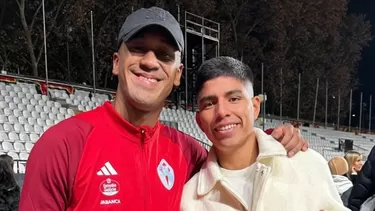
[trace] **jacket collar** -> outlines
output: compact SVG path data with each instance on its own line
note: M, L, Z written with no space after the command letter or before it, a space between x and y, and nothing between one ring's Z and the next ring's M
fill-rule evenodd
M198 174L198 180L197 195L205 195L213 189L217 182L221 181L224 177L221 172L219 167L214 149L211 149L209 153L206 161ZM257 158L258 163L262 163L262 159L278 156L286 157L287 155L286 151L282 144L277 141L272 136L268 135L260 129L254 127L254 130L258 144L259 150L259 154Z
M144 139L145 143L146 143L152 140L159 135L162 125L158 120L156 123L154 127L146 126L147 125L136 126L132 124L122 117L120 115L115 109L112 103L108 101L104 103L102 107L105 112L105 118L107 118L107 122L114 128L116 129L118 133L130 138L130 140L136 143L141 144L140 139ZM142 133L143 130L146 133Z

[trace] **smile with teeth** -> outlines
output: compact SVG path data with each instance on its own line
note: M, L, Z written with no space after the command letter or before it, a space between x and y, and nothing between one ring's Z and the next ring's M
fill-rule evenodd
M215 130L220 131L225 131L230 130L237 126L239 124L230 124L228 125L216 128Z
M155 79L149 78L147 78L143 76L138 76L140 79L145 80L151 82L159 82Z

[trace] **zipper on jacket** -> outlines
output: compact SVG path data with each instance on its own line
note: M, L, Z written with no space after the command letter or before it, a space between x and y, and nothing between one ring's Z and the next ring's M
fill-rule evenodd
M141 145L142 149L144 149L145 141L145 135L146 131L143 129L141 129Z
M254 198L251 211L252 210L259 210L260 203L262 200L264 193L265 186L267 182L270 170L270 168L268 167L261 167L257 172L254 184L258 185L257 186L254 192L258 194L253 198L253 200Z
M146 156L145 145L146 131L143 129L141 129L141 140L142 158L142 165L144 166L140 167L143 169L143 182L144 186L143 190L144 196L143 195L144 201L144 210L147 211L148 209L149 198L148 183L147 175L148 165Z

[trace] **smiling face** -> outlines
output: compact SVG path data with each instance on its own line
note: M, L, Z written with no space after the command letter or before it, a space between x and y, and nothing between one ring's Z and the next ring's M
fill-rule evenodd
M222 151L226 151L243 146L249 138L253 131L254 121L258 116L260 109L260 101L259 97L253 97L253 90L251 82L243 82L232 77L225 76L221 76L207 81L203 85L198 96L198 102L200 111L197 114L197 120L200 127L216 148Z
M118 90L124 100L129 101L132 106L140 110L147 111L152 111L156 109L160 109L163 105L165 100L171 92L174 85L179 86L183 67L181 63L181 55L173 41L167 33L156 27L149 27L140 32L130 40L122 44L118 52L113 55L113 74L119 76L119 83Z

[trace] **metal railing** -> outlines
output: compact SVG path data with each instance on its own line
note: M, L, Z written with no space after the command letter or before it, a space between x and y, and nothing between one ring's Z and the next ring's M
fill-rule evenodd
M22 171L20 171L20 169L22 170L21 165L24 167L26 167L27 160L14 160L14 173L17 174L23 174L26 172Z

